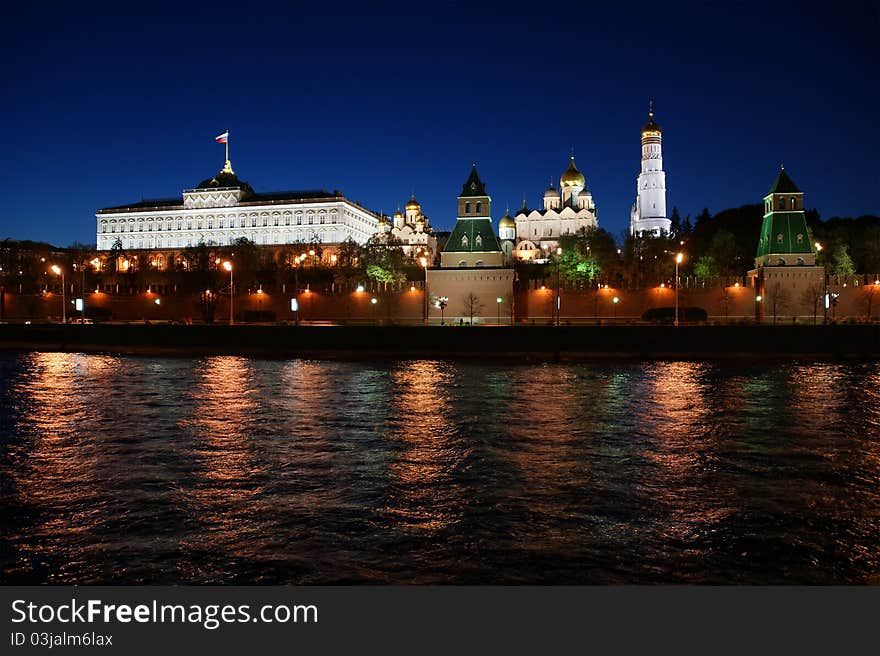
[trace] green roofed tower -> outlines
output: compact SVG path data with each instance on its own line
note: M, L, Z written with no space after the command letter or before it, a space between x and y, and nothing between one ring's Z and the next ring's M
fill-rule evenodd
M803 207L803 194L788 175L782 166L773 185L764 199L764 216L755 261L755 267L782 266L815 266L816 255L810 233L807 225Z
M503 264L503 256L498 238L493 229L491 218L491 198L487 195L485 185L481 180L474 164L458 198L458 214L455 226L441 254L441 268L497 267Z

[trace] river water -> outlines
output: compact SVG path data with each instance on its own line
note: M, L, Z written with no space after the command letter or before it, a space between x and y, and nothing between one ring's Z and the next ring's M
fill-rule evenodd
M73 354L0 354L0 583L297 583L880 583L880 364L788 362L640 362L528 365L431 361L375 363L258 360L242 358L163 359Z

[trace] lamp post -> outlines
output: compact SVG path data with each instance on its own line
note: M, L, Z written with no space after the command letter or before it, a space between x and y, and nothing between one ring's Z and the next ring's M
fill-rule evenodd
M683 259L683 253L679 252L675 258L675 308L674 325L679 327L679 266Z
M824 265L823 266L823 325L827 325L828 318L829 298L827 282L827 277ZM822 251L823 247L818 241L814 244L817 254Z
M424 255L420 259L420 263L424 270L425 275L424 284L424 323L427 324L429 317L428 281L427 273L428 269L428 260Z
M501 324L500 317L501 309L501 305L503 302L503 298L499 296L499 297L496 298L497 310L497 321L500 326Z
M230 310L229 325L233 325L234 321L233 302L234 293L233 276L233 267L231 261L225 261L223 264L224 269L229 272L230 276Z
M436 301L436 306L440 309L441 313L441 326L445 324L445 317L444 312L446 307L448 303L448 297L441 297Z
M57 275L61 275L62 291L62 323L66 325L66 298L65 281L64 272L62 268L57 265L52 265L51 270Z
M562 252L562 248L557 246L556 252L557 256L556 261L556 326L560 326L560 311L561 307L560 284L560 263Z

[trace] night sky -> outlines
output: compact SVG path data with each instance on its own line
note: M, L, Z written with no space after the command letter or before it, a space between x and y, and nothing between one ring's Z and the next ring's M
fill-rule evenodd
M551 176L557 184L572 148L599 210L599 224L618 236L627 228L640 162L639 134L651 96L662 128L669 205L685 215L759 202L782 164L824 218L880 213L880 128L880 12L878 3L774 4L773 8L728 2L694 4L609 2L604 9L587 2L485 4L458 2L260 4L120 2L100 7L86 3L3 8L2 199L1 237L44 240L60 245L95 242L95 209L150 198L178 196L222 168L223 148L213 137L229 128L232 167L258 191L334 188L373 210L391 213L414 192L435 228L451 229L461 186L474 160L493 200L493 219L520 206L524 193L530 208L538 205Z

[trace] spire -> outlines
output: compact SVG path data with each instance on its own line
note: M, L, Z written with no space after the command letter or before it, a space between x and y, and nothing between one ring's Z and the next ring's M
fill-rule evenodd
M481 180L478 174L475 162L474 162L468 178L464 183L460 197L477 197L486 196L485 184Z
M649 99L649 111L648 113L649 119L653 120L654 113L653 104L653 98Z

